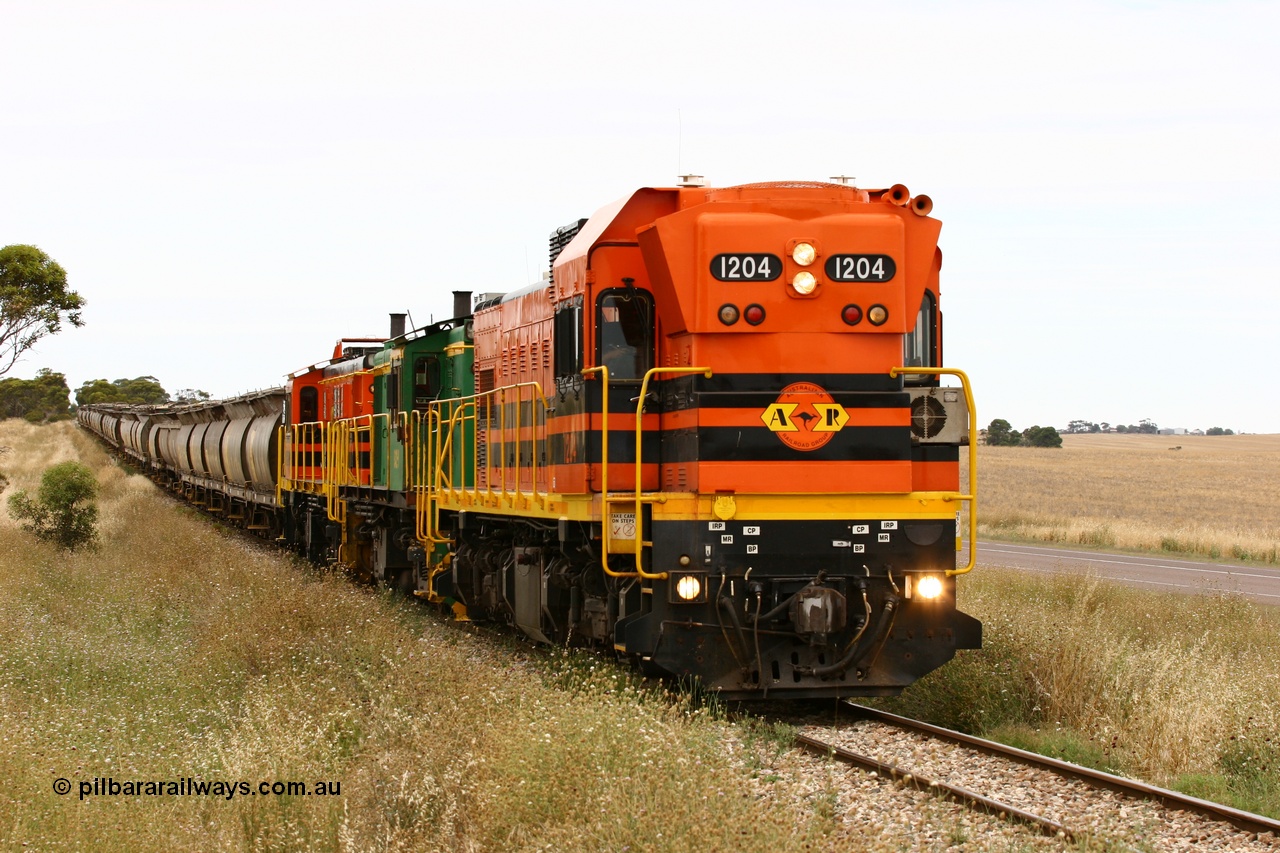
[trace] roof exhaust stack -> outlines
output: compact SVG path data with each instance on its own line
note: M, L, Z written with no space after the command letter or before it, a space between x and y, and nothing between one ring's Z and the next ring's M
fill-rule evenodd
M471 303L472 291L453 291L454 302L453 305L453 318L459 318L466 317L472 315Z
M405 334L406 313L390 313L390 338L393 339L401 337Z

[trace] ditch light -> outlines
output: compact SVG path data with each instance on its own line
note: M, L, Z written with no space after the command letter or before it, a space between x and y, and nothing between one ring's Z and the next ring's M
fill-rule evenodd
M907 574L905 578L905 598L910 599L916 598L927 600L935 600L942 595L944 588L942 578L936 575L929 574L921 575Z
M706 575L687 573L672 576L672 584L671 588L674 594L672 598L672 603L703 603L707 600L706 593Z

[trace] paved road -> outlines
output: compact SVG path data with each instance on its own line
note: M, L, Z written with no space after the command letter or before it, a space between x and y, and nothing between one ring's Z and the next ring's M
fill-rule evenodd
M978 569L987 566L1012 567L1034 572L1091 572L1099 576L1143 587L1186 592L1224 591L1237 592L1262 604L1280 605L1280 568L1201 562L1146 556L980 541L978 548ZM967 553L961 557L967 561Z

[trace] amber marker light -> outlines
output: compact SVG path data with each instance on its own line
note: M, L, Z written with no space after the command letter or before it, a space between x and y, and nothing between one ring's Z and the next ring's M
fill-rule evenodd
M874 305L867 311L867 319L874 325L878 326L883 324L887 321L888 313L886 308L881 305Z
M796 244L792 252L792 257L793 261L802 266L810 266L816 259L816 251L813 245L803 242Z
M794 276L791 285L796 292L801 295L811 295L816 289L817 285L817 281L813 274L807 271L801 271Z
M730 326L736 323L739 318L739 310L734 304L725 304L720 307L718 313L719 320L725 325Z

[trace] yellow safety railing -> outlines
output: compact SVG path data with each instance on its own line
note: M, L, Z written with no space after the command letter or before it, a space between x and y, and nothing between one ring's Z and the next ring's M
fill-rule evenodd
M350 434L341 421L326 423L326 438L324 450L324 467L322 493L325 497L327 514L330 520L340 523L345 523L345 502L340 500L339 489L350 481L349 470L346 465Z
M495 507L547 509L549 500L549 473L538 462L540 451L545 448L546 436L539 436L539 425L545 426L550 407L539 382L523 382L467 396L434 401L430 406L437 419L434 471L434 491L439 500L457 504ZM526 429L529 434L529 453L523 453L521 437ZM460 439L469 424L472 430L468 447ZM508 444L514 444L514 451L508 464ZM483 460L481 454L482 432L484 437ZM461 477L454 481L455 468ZM524 412L527 405L529 412L527 419Z
M601 426L602 430L601 453L601 511L602 527L601 566L606 575L614 577L637 577L637 572L618 572L611 569L608 564L611 534L611 522L609 506L612 501L608 488L609 384L609 372L606 365L583 369L581 375L588 376L600 373L602 380L602 413ZM629 496L619 496L616 501L630 500ZM637 539L640 534L637 520Z
M281 503L283 490L324 493L324 449L327 442L328 426L320 421L306 423L282 425L278 430L277 485L277 504ZM300 468L307 472L307 476L301 476ZM315 448L316 444L320 446L319 452Z
M635 486L634 501L636 522L635 551L634 549L636 573L641 577L648 579L667 579L668 572L650 573L643 568L642 557L644 547L651 546L652 542L644 539L642 508L644 502L662 502L664 498L647 497L642 494L642 445L643 429L642 422L650 379L659 374L673 375L701 373L707 378L711 378L713 373L710 367L655 367L647 371L642 381L635 416Z
M450 537L441 536L439 532L436 465L439 457L437 447L440 440L439 412L435 410L422 411L400 412L399 427L404 449L405 490L414 497L415 537L427 549L425 597L434 602L443 601L435 591L435 579L449 568L449 557L437 562L433 559L436 546L453 542Z
M440 440L439 411L432 409L427 411L416 411L401 413L400 422L405 454L405 490L414 496L415 538L424 545L430 546L451 542L450 538L440 536L438 531L437 468L439 458L438 447Z
M277 430L277 445L278 449L276 479L276 506L283 507L283 492L285 488L286 478L288 478L289 490L293 490L291 476L293 471L292 452L292 443L286 443L287 427L282 424ZM286 474L286 459L290 460L288 464L288 474Z
M949 375L959 378L965 396L970 427L969 436L968 493L948 493L943 495L943 500L964 502L968 504L969 556L967 564L962 568L946 570L946 576L952 576L969 573L976 566L977 531L977 438L974 426L977 422L974 400L969 380L966 373L958 369L929 367L895 367L890 370L890 376L895 378L905 374Z
M325 480L339 486L370 486L377 485L375 478L376 459L378 448L388 446L386 439L389 432L390 414L384 412L341 419L330 423L330 439L336 438L337 446L343 453L334 453L328 456L329 463L326 467Z
M649 573L643 567L643 550L653 542L645 540L642 509L644 503L663 502L663 496L643 495L642 464L643 415L650 380L657 374L688 374L701 373L708 379L714 374L709 367L659 367L648 370L642 380L635 416L635 477L634 494L609 495L608 486L608 440L609 434L608 419L609 371L604 365L582 370L583 375L602 374L601 461L602 552L601 567L607 575L615 577L638 577L646 579L667 579L667 572ZM635 572L616 572L608 566L611 536L610 504L633 504L636 527L634 546Z

